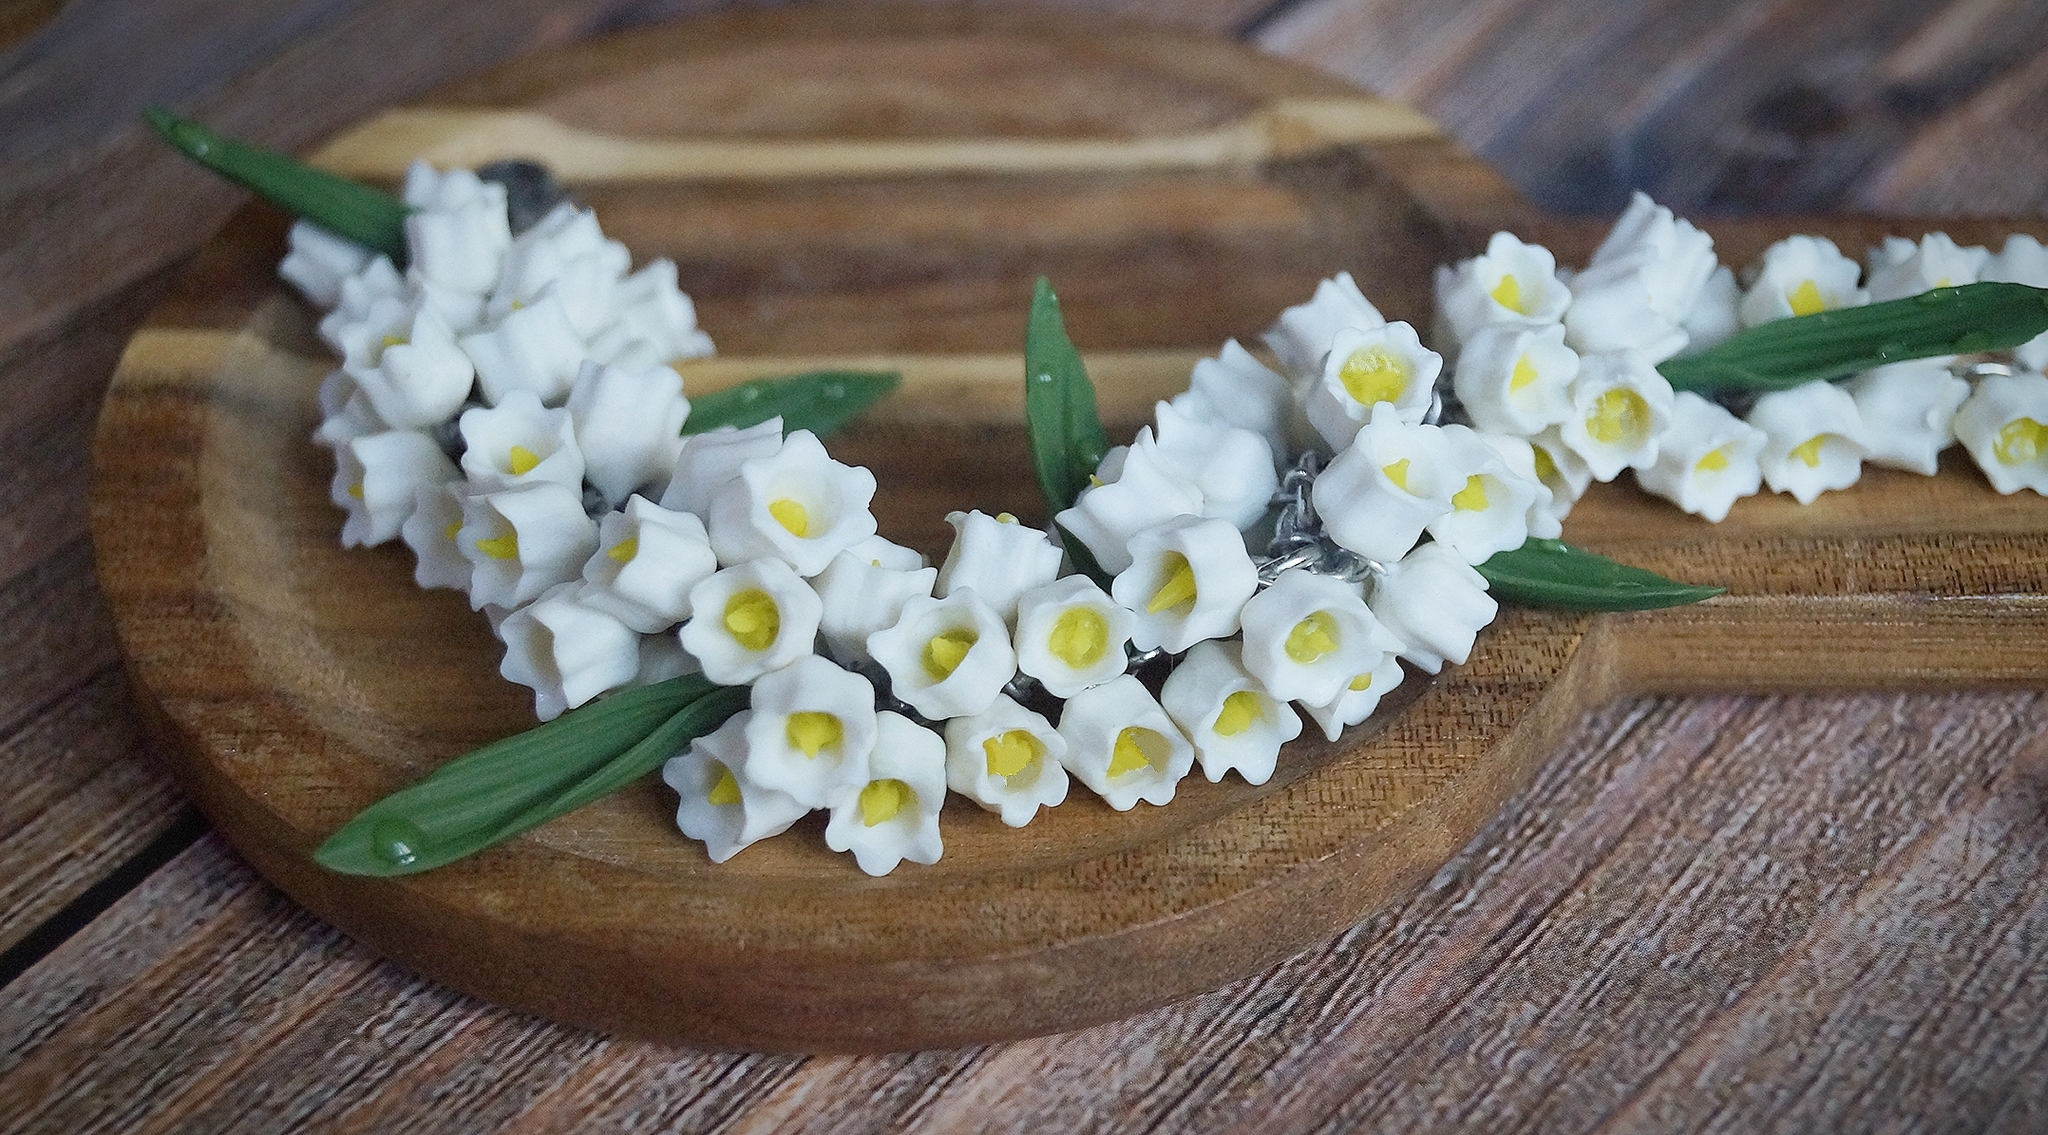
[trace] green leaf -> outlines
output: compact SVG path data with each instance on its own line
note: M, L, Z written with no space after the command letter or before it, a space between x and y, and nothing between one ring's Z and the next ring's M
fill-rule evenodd
M1059 305L1047 279L1040 277L1036 283L1025 341L1025 415L1037 480L1050 512L1056 513L1069 507L1089 482L1110 444L1099 418L1094 390L1079 355L1065 332Z
M1100 564L1089 547L1063 525L1055 521L1053 527L1059 538L1067 555L1075 570L1092 580L1106 592L1112 586L1113 578Z
M1530 539L1520 548L1496 554L1477 567L1497 600L1523 606L1572 610L1609 611L1647 610L1688 604L1722 594L1726 588L1678 583L1651 572L1568 546L1554 539Z
M347 874L385 877L421 872L473 854L628 784L679 750L689 740L715 728L747 702L747 688L717 686L697 674L625 690L520 734L490 744L447 763L426 778L377 801L346 824L316 850L313 858L328 869Z
M404 221L410 210L403 202L372 187L306 166L284 155L226 138L154 105L144 108L144 118L171 145L200 164L253 191L282 208L337 235L390 257L396 267L405 268L407 255Z
M822 438L840 429L849 419L900 385L900 375L891 372L819 371L784 377L756 380L691 398L689 414L682 431L686 435L726 426L745 428L781 416L784 434L803 428Z
M1940 288L1907 298L1771 321L1750 329L1700 354L1668 360L1657 367L1676 391L1781 390L1811 382L1841 378L1876 366L1918 358L2010 349L2048 330L2048 290L2013 283L1981 282L1958 287Z

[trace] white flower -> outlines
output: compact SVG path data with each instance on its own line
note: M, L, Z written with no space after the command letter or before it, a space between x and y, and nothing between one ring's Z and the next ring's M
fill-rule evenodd
M515 390L530 390L544 402L556 403L565 397L576 378L587 352L583 340L577 335L560 298L550 291L532 303L511 311L489 329L462 336L459 342L474 364L485 401L495 406Z
M1723 520L1735 500L1758 492L1762 478L1759 458L1766 441L1764 434L1698 394L1683 391L1674 398L1670 426L1660 437L1658 461L1635 472L1642 489L1671 501L1683 510L1714 522Z
M1320 376L1307 387L1303 404L1309 421L1333 452L1347 446L1380 402L1392 404L1402 422L1419 423L1430 406L1433 385L1443 366L1442 356L1423 347L1412 326L1398 321L1371 330L1343 329L1334 338Z
M1842 384L1854 399L1863 428L1868 461L1932 476L1936 473L1939 453L1955 441L1953 421L1958 408L1971 393L1970 383L1954 375L1939 359L1918 359L1874 368Z
M1289 569L1244 607L1242 664L1274 699L1315 704L1330 702L1356 674L1372 671L1387 654L1400 650L1402 644L1367 607L1356 585L1301 569Z
M1506 231L1493 234L1483 255L1459 262L1455 267L1438 267L1436 274L1436 293L1439 313L1459 341L1467 342L1482 328L1492 323L1533 324L1556 323L1561 319L1572 297L1569 289L1557 278L1555 258L1546 247L1524 243Z
M422 161L408 167L402 196L413 209L404 222L412 265L427 278L445 286L473 293L486 293L496 283L511 237L507 218L504 186L481 181L469 170L455 169L439 175Z
M2007 239L2000 253L1985 264L1979 278L1984 281L2016 282L2036 287L2048 287L2048 253L2039 240L2027 234L2012 234ZM2019 361L2030 369L2038 371L2048 367L2048 331L2015 349Z
M323 420L312 436L315 443L333 449L354 438L385 431L392 428L382 420L362 393L355 379L344 370L336 369L323 379L318 391Z
M932 720L982 713L994 702L1016 671L1016 658L1004 620L971 589L961 588L942 599L912 596L905 603L897 623L868 637L868 653L890 674L892 695Z
M1111 472L1114 478L1081 491L1073 506L1055 515L1056 523L1082 542L1105 571L1115 575L1131 565L1128 541L1138 531L1179 515L1199 515L1201 496L1162 467L1150 444L1107 455L1098 476Z
M345 358L349 355L352 330L382 304L406 305L412 293L405 278L393 266L389 257L378 255L355 273L339 281L336 305L320 321L318 327L321 338L338 354Z
M1542 539L1555 538L1561 533L1561 526L1553 504L1553 494L1549 486L1542 480L1537 468L1535 447L1528 440L1483 431L1476 436L1493 450L1510 472L1530 486L1529 506L1524 520L1527 536Z
M1693 355L1709 349L1732 337L1742 329L1738 311L1740 292L1733 272L1725 266L1718 266L1703 285L1692 308L1681 321L1681 327L1689 337L1686 346L1680 351L1680 355Z
M782 447L782 422L779 416L744 429L727 426L684 436L670 480L658 503L666 508L689 512L708 518L712 496L736 476L746 461L775 455Z
M1746 420L1768 436L1759 458L1764 479L1774 491L1792 494L1801 504L1809 503L1825 490L1844 488L1858 479L1864 454L1868 448L1854 399L1848 392L1828 382L1811 382L1788 390L1771 392L1759 398Z
M570 323L580 337L587 339L611 321L613 290L630 264L630 255L624 246L603 236L593 212L562 201L533 226L513 239L504 257L502 272L490 297L488 313L496 318L535 301L544 290L551 290L560 299Z
M1228 340L1215 358L1204 358L1193 366L1189 389L1172 398L1172 405L1186 416L1248 430L1264 438L1274 456L1287 453L1289 422L1294 410L1292 391L1285 378L1263 365L1234 339Z
M1377 708L1383 697L1399 685L1406 675L1397 656L1388 655L1373 671L1355 676L1334 701L1324 704L1303 706L1322 729L1327 739L1333 742L1339 739L1344 729L1367 719Z
M1214 784L1233 768L1252 785L1264 784L1273 773L1281 745L1301 734L1301 718L1290 706L1266 693L1243 666L1241 643L1210 640L1194 645L1167 677L1160 695L1161 707L1191 741L1206 778Z
M2012 376L1992 375L1982 379L1954 417L1955 434L1999 493L2010 494L2024 487L2048 496L2048 378L2038 373Z
M573 579L596 546L596 526L584 513L579 492L552 482L539 482L514 488L471 493L462 500L464 522L456 537L457 547L472 566L470 599L473 609L490 605L511 608L527 603L555 584Z
M775 455L746 460L736 476L714 494L706 521L711 543L722 563L736 563L766 556L782 559L806 577L820 573L839 552L876 532L876 521L868 509L877 485L870 470L834 461L812 432L798 429L785 438Z
M811 582L823 602L820 630L828 651L843 663L854 664L872 661L866 642L869 636L896 624L910 598L930 598L937 579L937 569L925 567L902 568L889 566L874 557L863 558L858 545L841 553Z
M1441 428L1451 455L1452 470L1465 474L1461 487L1451 497L1452 509L1429 522L1426 529L1438 543L1447 545L1472 564L1482 563L1496 553L1521 547L1528 537L1529 512L1538 492L1545 491L1533 476L1517 476L1479 434L1460 424Z
M868 680L812 653L783 668L762 676L753 683L750 698L751 718L745 733L750 755L748 774L755 783L784 793L809 808L827 807L845 788L857 790L869 782L869 760L876 744L875 690Z
M1583 354L1629 350L1640 351L1652 363L1664 361L1685 347L1689 339L1683 325L1717 266L1711 238L1638 192L1586 269L1571 280L1573 300L1564 317L1568 342Z
M1140 649L1162 648L1176 654L1202 640L1230 636L1238 630L1240 612L1257 589L1258 574L1236 527L1228 520L1178 517L1136 533L1128 543L1133 563L1114 577L1110 594L1136 617L1131 638Z
M586 361L568 395L566 409L573 415L576 440L585 460L585 475L609 504L616 505L639 488L670 479L682 445L681 430L690 410L679 374L665 364L639 368Z
M1348 272L1340 272L1333 278L1321 280L1310 302L1285 309L1263 337L1286 371L1299 377L1318 373L1337 333L1345 329L1368 330L1384 326L1387 321L1363 295Z
M380 544L398 535L403 524L415 507L418 490L458 478L457 471L430 436L416 431L393 430L352 438L335 447L336 469L330 488L330 500L348 512L341 536L344 547Z
M1225 519L1241 531L1255 525L1265 513L1278 483L1273 450L1262 436L1249 430L1192 417L1163 401L1156 406L1156 430L1151 433L1151 443L1162 466L1172 471L1182 482L1194 486L1202 498L1201 515ZM1146 431L1141 430L1139 444L1144 444Z
M427 278L415 266L405 273L405 283L410 301L439 315L456 335L464 335L479 329L485 321L486 301L484 296L448 286Z
M640 664L639 635L611 615L582 601L585 584L575 580L553 586L533 601L510 613L496 629L508 649L499 669L502 677L534 689L536 717L545 722L635 678Z
M431 308L415 306L402 309L403 315L384 324L380 338L371 343L357 342L354 355L344 366L381 419L399 428L426 428L446 420L461 407L472 389L474 373L469 357L457 346L454 334L444 319ZM367 321L351 331L376 333L375 325ZM388 303L375 309L380 315L393 312Z
M1376 584L1370 606L1390 637L1399 641L1389 650L1430 673L1438 673L1445 661L1464 664L1479 631L1494 619L1499 606L1486 592L1487 582L1476 570L1448 548L1433 543L1421 546L1397 563L1389 565ZM1358 666L1345 675L1346 685L1359 674L1375 673L1383 660L1374 659L1367 665ZM1333 698L1303 698L1306 704L1329 703Z
M1020 671L1037 679L1054 697L1067 698L1126 672L1126 650L1137 618L1084 575L1071 575L1048 582L1021 595L1017 606L1015 646Z
M606 609L640 634L656 634L691 616L690 590L718 569L701 521L692 514L663 509L636 495L629 499L624 509L606 514L599 523L598 550L583 564L582 576L595 590L585 601Z
M1397 559L1413 546L1428 523L1451 511L1453 495L1464 488L1464 475L1455 466L1448 442L1439 427L1406 424L1389 408L1377 410L1371 421L1312 483L1312 502L1333 541L1370 559L1386 562Z
M874 535L855 542L846 551L852 555L875 566L901 571L918 571L928 566L925 557L914 549L896 544L878 535Z
M1594 479L1591 467L1563 439L1561 427L1552 426L1530 438L1534 467L1540 481L1552 493L1551 512L1560 520L1567 515L1578 498L1583 495Z
M1579 370L1579 355L1565 345L1562 325L1535 327L1517 324L1500 324L1477 329L1460 353L1453 377L1453 389L1475 426L1482 431L1527 437L1571 416L1573 408L1569 389Z
M457 479L417 488L415 508L401 526L401 537L416 556L415 583L423 589L444 588L467 592L471 584L473 568L460 551L457 538L463 523L462 500L471 490L467 482Z
M1870 274L1867 286L1870 302L1879 302L1911 296L1936 288L1957 287L1976 282L1990 260L1990 252L1981 246L1960 247L1944 233L1928 233L1917 243L1894 237L1870 252Z
M1764 252L1757 276L1741 300L1739 311L1744 326L1755 326L1770 321L1860 305L1869 302L1869 293L1857 287L1862 268L1852 259L1842 254L1834 243L1824 237L1797 235L1775 243Z
M508 487L550 482L576 492L580 502L585 463L574 433L574 421L568 409L547 409L530 390L515 390L496 406L471 408L462 414L457 424L465 446L461 463L466 476L483 486Z
M945 723L947 785L1000 817L1006 826L1021 827L1029 822L1040 807L1057 807L1067 796L1068 776L1061 762L1068 743L1042 716L1024 708L1007 696L999 696L986 710L971 716L955 717Z
M308 221L298 220L288 232L289 251L279 266L279 276L296 287L316 307L330 309L340 302L342 281L362 271L372 259L371 251Z
M650 685L688 674L701 673L701 667L695 658L683 649L676 636L667 634L640 635L638 669L629 686Z
M1193 765L1195 754L1191 744L1137 678L1127 674L1077 694L1065 703L1058 729L1068 746L1060 761L1069 771L1118 811L1127 811L1141 799L1159 807L1171 802L1176 786Z
M676 824L686 836L704 842L712 862L722 863L753 842L782 833L809 810L786 795L755 784L747 775L750 755L745 735L752 712L742 710L711 734L693 740L687 751L665 762L662 779L680 795Z
M831 815L825 830L826 845L836 852L852 851L861 870L872 877L886 875L904 860L930 865L941 857L943 846L938 822L946 792L946 749L943 737L894 712L879 713L877 739L866 784L843 790L830 805Z
M1623 468L1648 466L1656 462L1658 438L1669 425L1673 393L1671 386L1645 357L1632 351L1582 357L1579 376L1572 385L1573 412L1559 427L1560 441L1584 461L1596 480L1610 482Z
M811 653L822 612L822 603L816 593L781 560L761 559L722 569L694 586L688 595L693 617L681 627L680 642L700 663L707 678L722 685L743 685Z
M698 327L693 302L678 287L674 262L660 258L626 279L613 290L614 319L590 339L590 356L602 362L629 365L663 364L714 354L712 339Z
M1023 525L1007 512L995 518L977 510L969 512L952 511L945 519L955 532L955 538L937 575L934 594L943 598L959 588L970 588L1007 622L1015 619L1019 594L1055 579L1064 553L1044 532Z

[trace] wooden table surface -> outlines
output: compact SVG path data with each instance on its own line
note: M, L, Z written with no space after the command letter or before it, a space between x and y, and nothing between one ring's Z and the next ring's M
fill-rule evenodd
M9 1130L1256 1130L1393 1129L2039 1130L2048 1127L2047 703L2037 690L1645 700L1612 706L1584 720L1530 787L1420 891L1335 940L1227 989L1111 1026L1000 1046L877 1057L800 1058L684 1050L581 1033L468 1000L397 969L295 907L240 862L181 799L142 738L95 582L84 520L87 454L99 397L130 330L239 199L146 139L134 112L156 100L271 145L295 147L462 72L604 30L727 5L625 0L517 0L430 9L404 0L0 1L0 527L0 1079L0 1127ZM2045 214L2048 203L2048 2L2017 0L1600 4L1586 0L1073 1L1077 6L1199 26L1329 70L1424 109L1552 212L1609 213L1638 186L1686 213Z

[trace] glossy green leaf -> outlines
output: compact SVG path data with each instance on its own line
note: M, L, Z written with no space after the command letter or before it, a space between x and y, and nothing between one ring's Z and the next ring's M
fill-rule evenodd
M1106 592L1112 586L1113 578L1100 564L1089 547L1063 525L1055 521L1053 527L1074 569L1092 580Z
M784 435L803 428L822 438L836 431L855 415L900 385L900 376L892 372L820 371L784 377L756 380L690 398L690 411L682 431L686 435L727 426L745 428L781 416Z
M1098 415L1094 389L1076 350L1065 331L1058 301L1045 277L1036 282L1025 342L1025 414L1035 472L1050 513L1056 513L1070 506L1089 482L1110 444Z
M1723 593L1726 588L1684 584L1595 554L1570 547L1555 539L1531 539L1520 548L1496 554L1476 568L1488 581L1490 593L1500 602L1529 607L1595 611L1625 611L1655 609L1694 603Z

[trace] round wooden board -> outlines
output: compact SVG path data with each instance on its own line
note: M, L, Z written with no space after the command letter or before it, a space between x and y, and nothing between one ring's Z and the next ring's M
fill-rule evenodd
M1999 496L1961 465L1934 479L1879 473L1811 508L1754 498L1716 528L1618 486L1595 490L1571 517L1568 539L1732 594L1688 610L1602 619L1510 610L1483 636L1469 664L1406 686L1341 743L1296 742L1266 786L1187 780L1171 806L1116 813L1084 791L1017 831L955 797L946 805L943 860L872 880L823 846L819 816L716 867L672 826L673 798L653 778L492 851L420 877L369 881L323 872L307 853L358 809L468 748L531 724L528 693L496 678L497 644L458 594L416 590L404 549L341 550L327 454L310 443L319 380L332 366L305 307L273 281L285 219L252 207L204 252L123 357L100 424L92 519L101 575L142 702L193 798L260 871L304 904L393 958L490 1000L607 1031L763 1050L895 1050L1021 1037L1110 1019L1229 982L1342 929L1425 877L1469 838L1582 709L1621 691L2039 682L2048 608L2048 504ZM942 555L948 509L976 507L1043 519L1025 469L1018 346L1031 279L1049 274L1100 383L1113 434L1128 435L1227 336L1248 340L1325 275L1348 268L1387 314L1427 326L1431 267L1469 252L1495 224L1526 222L1568 261L1584 258L1598 229L1532 219L1497 180L1407 112L1225 42L1049 16L812 9L678 24L522 62L370 123L322 151L323 163L388 180L416 150L463 162L520 153L545 158L640 260L671 256L724 358L685 371L692 390L829 359L904 365L907 388L832 442L836 456L875 469L883 534ZM1723 257L1736 263L1762 246L1762 230L1729 231Z

